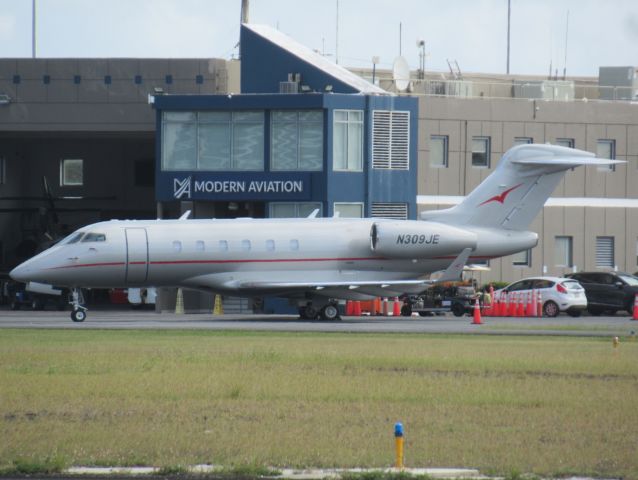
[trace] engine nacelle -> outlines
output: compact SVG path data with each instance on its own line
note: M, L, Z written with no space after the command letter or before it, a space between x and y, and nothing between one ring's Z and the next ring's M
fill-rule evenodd
M384 221L373 223L371 230L371 249L376 254L402 258L429 258L447 255L456 255L466 248L476 249L477 237L474 233L448 225L434 222L420 221Z

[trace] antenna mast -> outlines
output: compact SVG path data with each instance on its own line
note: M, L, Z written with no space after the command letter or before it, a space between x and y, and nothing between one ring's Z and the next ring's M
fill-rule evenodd
M568 35L569 15L569 10L567 10L566 22L565 41L564 63L563 76L563 80L565 80L566 76L566 71L567 53Z
M339 0L336 0L336 36L335 57L335 63L339 65Z
M36 58L36 0L33 0L32 3L32 58Z
M510 35L511 13L511 0L508 0L507 26L507 51L506 70L506 74L509 75L510 73Z

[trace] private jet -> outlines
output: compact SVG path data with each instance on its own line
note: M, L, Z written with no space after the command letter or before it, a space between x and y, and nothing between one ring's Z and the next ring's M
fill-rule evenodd
M531 144L513 147L504 155L491 175L457 205L448 209L422 212L420 220L399 220L372 218L317 218L316 214L300 219L188 219L186 214L179 219L105 221L83 227L50 248L16 267L10 274L16 281L44 283L73 289L71 319L77 322L86 319L86 310L81 301L80 288L167 286L190 288L226 295L250 297L271 296L288 298L298 306L301 317L307 319L321 318L331 320L338 318L337 299L358 300L421 292L434 282L459 279L465 263L506 256L535 247L539 235L527 229L568 169L583 165L611 165L625 162L598 158L589 152L552 145ZM437 279L427 275L440 271L444 273Z

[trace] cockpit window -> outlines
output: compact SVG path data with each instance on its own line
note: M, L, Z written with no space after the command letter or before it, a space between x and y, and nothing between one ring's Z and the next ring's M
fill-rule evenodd
M82 239L82 242L102 242L106 241L106 239L105 234L92 232L88 232Z
M60 240L59 245L71 244L76 243L80 240L85 233L86 232L76 232L71 234L61 241Z

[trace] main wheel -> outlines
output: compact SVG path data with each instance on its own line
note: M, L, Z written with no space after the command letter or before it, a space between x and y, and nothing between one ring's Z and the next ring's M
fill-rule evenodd
M86 317L86 313L84 310L80 309L74 309L71 314L71 319L75 322L82 322L84 321Z
M322 309L321 314L322 319L327 320L333 320L337 319L338 315L338 310L336 306L332 304L328 304L330 305L327 305Z
M543 312L544 316L551 317L555 317L559 314L560 310L558 306L555 302L550 300L546 302L543 306Z
M451 310L454 315L454 316L459 317L463 316L465 313L465 307L460 303L456 302L452 304Z
M307 305L304 310L303 314L303 318L310 320L312 320L316 318L318 313L316 308L310 305Z

